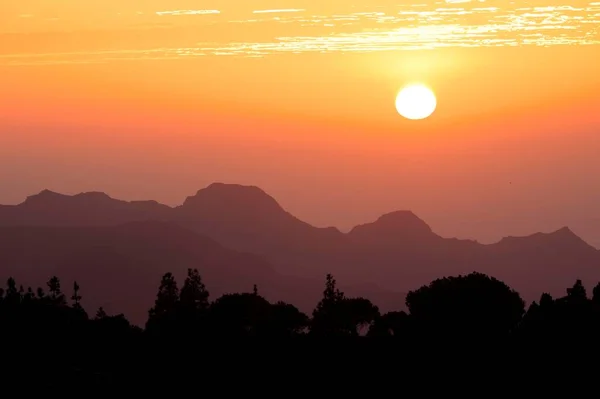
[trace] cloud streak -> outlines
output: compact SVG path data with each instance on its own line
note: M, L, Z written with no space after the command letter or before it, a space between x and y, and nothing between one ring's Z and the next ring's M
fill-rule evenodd
M531 46L600 45L600 2L591 2L583 6L562 5L532 6L502 5L498 2L447 0L443 3L419 4L389 7L373 7L346 13L323 15L300 9L254 10L252 18L233 20L226 18L227 13L216 10L180 10L155 12L160 16L165 16L221 14L217 24L223 28L228 24L235 24L240 39L229 37L227 41L219 41L218 36L209 41L199 39L195 46L158 48L147 50L127 50L54 54L0 55L0 63L13 65L55 61L62 63L71 58L74 62L103 62L119 60L150 59L176 59L205 56L263 57L289 53L346 53L417 50L458 47L465 48ZM262 25L267 26L274 32L282 32L266 40L256 41L249 39L253 32L260 31Z
M156 12L156 15L161 16L170 16L191 15L205 15L218 14L222 13L218 10L175 10L173 11L160 11Z
M260 14L279 13L294 13L307 11L304 9L273 9L271 10L257 10L253 11L253 14Z

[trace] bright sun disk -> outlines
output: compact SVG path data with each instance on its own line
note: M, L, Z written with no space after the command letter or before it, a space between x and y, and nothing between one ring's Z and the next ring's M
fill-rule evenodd
M430 116L435 110L437 105L437 101L435 95L431 89L422 84L410 84L401 89L396 98L396 108L399 114L408 119L415 120L424 119Z

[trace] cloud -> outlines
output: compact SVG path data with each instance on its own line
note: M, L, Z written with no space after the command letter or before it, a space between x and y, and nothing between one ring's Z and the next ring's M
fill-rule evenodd
M218 10L174 10L172 11L160 11L156 12L156 15L163 16L170 16L191 15L203 15L218 14L222 13Z
M293 13L307 11L304 9L272 9L270 10L257 10L253 11L253 14L258 14L277 13Z
M544 46L579 45L600 45L600 2L593 2L583 6L566 5L534 6L524 4L514 5L479 1L461 2L450 0L442 7L436 3L364 9L355 12L323 15L300 9L255 10L252 17L235 21L227 19L227 14L216 10L181 10L156 12L158 16L222 14L220 19L213 24L221 32L230 31L226 41L220 41L217 36L199 42L194 46L159 48L141 51L134 49L115 52L82 52L74 54L0 55L0 64L12 64L56 61L61 63L67 60L97 62L143 59L175 59L210 56L262 57L290 53L372 52L460 47L476 48L483 47ZM268 31L276 33L273 37L257 41L250 39L253 32L265 32L261 25L268 26ZM227 30L227 24L238 24L236 29ZM274 18L266 15L274 13L282 14Z

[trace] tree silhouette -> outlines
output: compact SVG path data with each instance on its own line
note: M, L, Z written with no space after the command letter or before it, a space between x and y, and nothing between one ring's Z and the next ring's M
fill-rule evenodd
M169 272L162 276L154 307L150 311L150 317L159 317L175 310L179 302L179 290L175 279L172 273Z
M338 305L340 309L341 317L343 318L344 328L350 335L359 336L361 328L368 327L380 316L378 307L372 304L370 300L363 298L344 298L340 300Z
M178 330L180 335L197 336L206 332L204 328L205 323L206 313L209 307L209 293L205 286L197 269L188 269L187 276L180 293L180 299L176 308L169 311L173 314L169 319L170 326L168 328Z
M359 335L361 327L369 326L379 315L379 310L368 299L362 298L346 298L343 292L336 287L336 281L331 274L327 274L323 297L314 310L311 326L311 333L318 335L346 335L355 336Z
M73 288L73 294L71 298L73 302L73 306L76 308L81 308L80 302L82 298L80 294L79 296L79 291L80 287L76 281L74 281Z
M179 328L178 321L178 314L180 302L179 290L175 279L172 273L168 271L161 279L154 306L149 311L149 317L145 328L152 334L157 336L177 334Z
M103 319L107 317L109 317L103 308L104 307L99 307L99 308L96 313L95 318L97 320Z
M180 301L182 306L186 309L196 311L205 311L209 306L209 293L205 286L197 269L188 269L187 275L180 293ZM170 300L172 301L175 296L174 292L172 290Z
M55 370L71 377L76 383L84 369L93 376L112 368L125 374L131 367L169 367L184 363L165 358L152 362L147 361L161 354L180 352L190 356L194 349L223 338L230 338L227 347L236 346L250 338L263 338L272 342L289 339L311 344L314 338L335 338L353 344L347 348L356 357L364 347L371 351L376 347L360 343L386 337L395 344L386 347L386 351L416 345L425 338L428 346L439 342L461 348L463 343L485 340L492 342L525 343L529 345L545 342L594 343L600 333L600 283L594 287L592 299L588 299L583 283L579 280L566 290L566 296L555 298L546 292L524 312L524 303L518 294L501 281L480 273L438 279L407 294L406 301L409 312L393 311L383 314L368 298L349 298L339 289L332 275L327 275L323 295L313 312L312 320L292 304L280 301L271 303L259 295L256 284L251 292L226 294L209 303L209 294L197 269L189 269L180 292L173 274L167 273L162 276L153 308L149 312L145 330L132 326L123 314L109 317L101 306L91 320L82 309L79 283L74 282L72 300L66 303L60 288L60 280L54 275L48 282L48 295L38 288L38 296L30 286L26 290L12 278L7 279L6 290L0 290L0 336L10 343L20 339L39 350L50 348L43 355L53 359L53 370L44 369L45 374ZM80 352L76 357L57 357L57 353ZM285 357L298 359L296 354L286 352ZM133 366L133 359L140 359L138 364ZM154 376L165 376L162 370ZM65 363L58 364L61 358L66 358ZM459 343L459 338L469 339ZM129 353L127 362L124 353Z
M14 303L19 301L19 293L17 288L15 279L11 277L7 280L7 284L6 297L7 301Z
M288 337L300 334L302 334L309 325L309 320L308 316L297 309L294 305L280 301L270 307L268 324L268 334L280 337Z
M567 288L567 298L571 301L582 302L587 300L587 293L585 288L583 285L582 281L578 279L575 283L571 288Z
M401 312L393 311L384 314L377 318L376 318L368 332L368 337L383 337L392 336L396 337L407 336L411 334L410 325L410 319L408 314L402 310Z
M323 297L314 310L311 326L311 333L315 335L330 336L358 336L360 328L370 325L379 315L379 309L368 300L364 298L346 298L343 292L336 287L336 281L330 273L326 277L325 289L323 293Z
M211 324L212 332L221 335L244 336L257 336L269 329L270 313L270 309L271 305L261 296L248 293L240 294L226 294L217 299L211 306L209 319Z
M554 300L552 296L551 295L547 293L543 293L540 299L540 305L542 308L546 308L550 307L554 304Z
M592 299L593 303L599 306L600 306L600 282L598 282L594 287L592 292L593 296Z
M27 303L28 304L32 303L35 298L35 294L30 286L27 290L23 297L23 303Z
M326 306L332 303L336 303L340 301L344 298L344 293L340 291L340 290L336 288L336 281L332 274L326 274L326 285L325 289L323 293L323 298L317 307L321 306L322 307Z
M313 312L310 333L317 335L334 335L341 334L343 330L343 323L339 304L344 298L344 293L337 289L336 285L336 281L331 274L326 274L325 290L323 292L323 297L317 305Z
M407 294L406 303L411 315L418 324L420 329L427 333L450 338L480 336L507 336L519 323L524 313L524 302L518 293L499 280L480 273L472 273L466 276L450 277L435 280L431 283Z
M585 335L592 336L595 330L593 320L594 309L592 301L587 298L587 293L582 281L578 279L571 288L567 288L567 296L559 300L553 317L555 329L561 336L566 337L570 336L573 337L577 336L581 337Z
M66 300L64 295L61 290L61 286L59 278L53 275L47 283L49 291L49 296L52 303L56 305L66 305Z
M533 339L538 339L546 332L551 329L555 322L555 315L556 309L555 302L551 295L547 293L543 293L540 298L539 305L536 301L532 302L522 320L519 327L519 334L525 337Z

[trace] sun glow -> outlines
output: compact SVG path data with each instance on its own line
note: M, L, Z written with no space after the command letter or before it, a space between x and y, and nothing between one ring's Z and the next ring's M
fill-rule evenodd
M396 98L396 108L399 114L407 119L416 120L424 119L430 116L435 111L437 104L436 98L432 90L423 84L411 84L401 89Z

